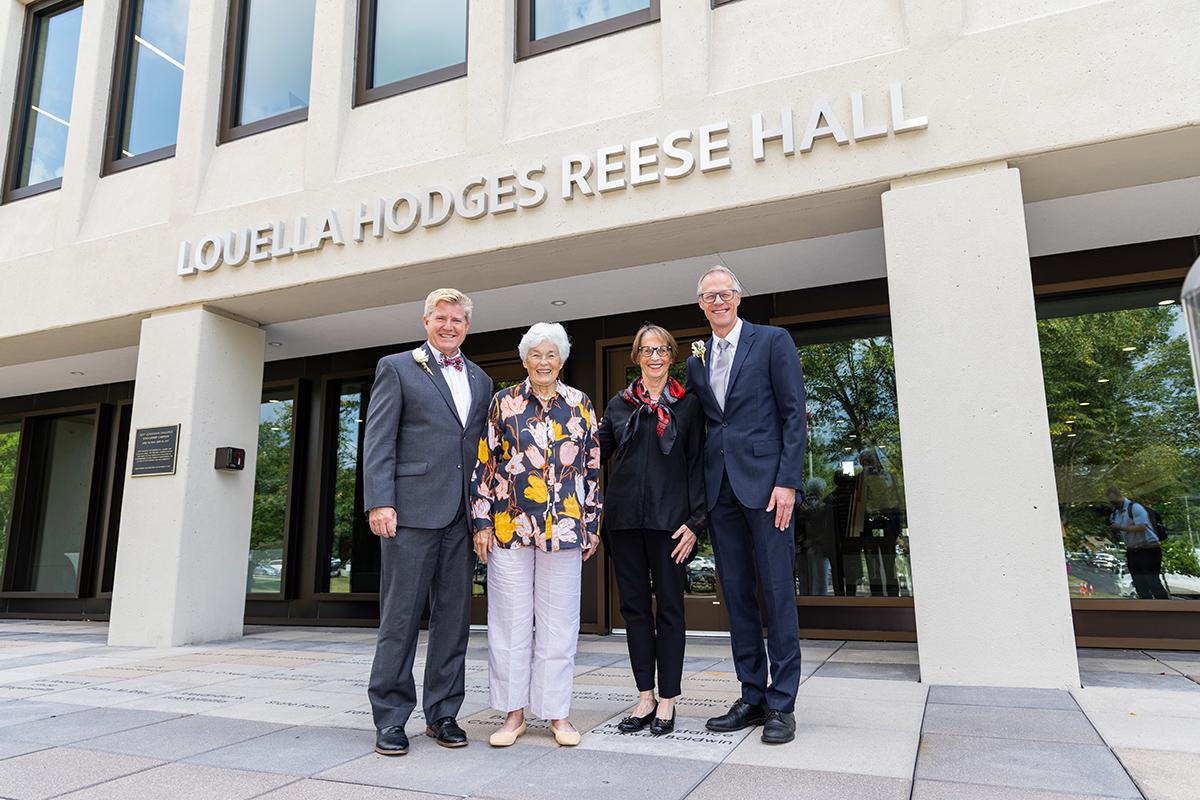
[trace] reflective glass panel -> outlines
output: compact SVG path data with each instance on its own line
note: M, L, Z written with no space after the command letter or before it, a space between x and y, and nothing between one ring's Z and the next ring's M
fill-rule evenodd
M33 498L31 525L22 524L27 540L22 543L24 574L15 587L19 590L54 593L75 593L87 518L96 415L90 412L36 421L36 442L38 467L30 480L36 481L33 492L26 497Z
M1177 288L1088 299L1047 302L1039 305L1039 335L1069 587L1073 598L1200 599L1200 422L1185 325Z
M260 409L260 422L247 582L247 592L277 594L282 590L287 520L295 403L292 388L264 391Z
M185 53L188 10L188 0L136 0L133 7L129 46L129 58L125 83L124 109L119 138L119 152L113 155L118 159L132 156L172 145L176 142Z
M650 8L650 0L532 0L531 7L532 14L531 33L533 39L541 39L629 13Z
M19 451L21 422L0 422L0 575L2 575L11 519Z
M380 86L466 62L467 0L431 3L426 0L377 0L372 87Z
M61 177L65 158L65 151L70 121L73 88L82 14L82 5L58 12L39 15L35 20L34 50L31 63L28 116L22 136L19 171L15 188L31 186Z
M308 106L309 96L314 18L314 0L245 0L244 39L237 124L243 125Z
M828 340L828 336L801 334L799 350L806 384L809 427L806 476L803 495L796 512L796 593L811 596L913 596L892 343L889 335L872 335L865 330L852 337Z
M379 592L380 545L367 525L363 504L362 464L366 409L368 404L371 381L342 381L337 396L336 422L337 426L333 468L332 511L327 591L336 593L357 592Z

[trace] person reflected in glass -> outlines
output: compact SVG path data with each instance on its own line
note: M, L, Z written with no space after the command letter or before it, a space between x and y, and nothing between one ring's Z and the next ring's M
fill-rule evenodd
M695 548L697 535L706 522L703 470L704 419L697 398L669 374L678 346L668 330L647 323L635 334L630 358L640 369L639 377L609 400L598 432L602 461L611 461L606 486L605 541L611 552L632 670L639 695L637 706L617 727L622 733L638 732L648 725L655 736L674 731L676 699L680 696L686 632L684 615L685 563ZM656 702L654 693L656 672L660 696Z
M558 380L571 348L567 335L560 324L536 323L522 337L518 350L528 375L526 381L498 392L492 399L471 482L471 509L476 557L487 566L489 697L492 707L507 714L504 722L488 741L493 747L511 746L526 730L525 707L537 717L548 721L557 744L565 746L577 745L581 737L569 718L580 616L581 564L597 551L601 499L598 487L600 455L595 414L590 400L580 391Z
M1117 487L1109 487L1104 494L1112 509L1109 519L1109 526L1122 542L1126 549L1127 567L1138 599L1169 599L1169 595L1161 580L1162 561L1163 557L1161 543L1155 531L1148 511L1145 506L1128 499Z

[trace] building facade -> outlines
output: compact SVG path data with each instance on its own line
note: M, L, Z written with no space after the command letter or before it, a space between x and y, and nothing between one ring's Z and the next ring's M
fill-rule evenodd
M796 581L805 636L917 640L927 682L1043 686L1078 684L1074 645L1200 647L1200 429L1179 292L1200 241L1200 19L1191 0L887 0L822 7L786 0L644 0L403 3L386 0L2 0L0 13L0 135L7 151L0 219L0 616L110 619L111 642L176 644L237 635L245 622L369 625L377 621L378 549L361 513L361 440L375 361L421 342L420 303L431 288L453 286L471 294L477 308L465 349L501 385L524 378L515 345L527 324L562 320L574 340L564 377L601 405L628 380L631 335L647 319L669 327L686 349L706 332L693 287L703 268L724 263L746 284L743 317L789 329L805 366L811 423L805 498L798 515ZM1153 575L1109 529L1108 488L1160 513L1168 531ZM706 537L688 573L688 628L722 631L723 603ZM622 627L605 559L585 566L584 631ZM477 567L475 622L486 623L483 566ZM244 449L244 469L220 469L223 447Z

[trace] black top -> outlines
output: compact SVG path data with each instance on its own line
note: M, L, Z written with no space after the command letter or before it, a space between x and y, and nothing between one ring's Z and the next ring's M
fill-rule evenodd
M637 529L674 531L684 523L697 535L706 522L706 509L703 468L704 421L698 398L689 392L671 406L678 432L676 440L668 456L661 453L656 432L656 417L644 411L635 434L624 450L611 461L604 493L604 528L611 531ZM613 456L635 409L617 393L608 403L598 431L602 461Z

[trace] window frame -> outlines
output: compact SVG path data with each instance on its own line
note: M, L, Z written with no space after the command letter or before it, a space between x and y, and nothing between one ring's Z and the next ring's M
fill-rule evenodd
M296 482L304 480L300 462L301 454L307 443L303 438L308 419L302 418L306 411L304 404L307 397L305 382L299 378L263 382L262 393L285 390L290 391L293 404L291 440L287 481L288 485L283 526L283 550L279 592L252 592L247 590L245 594L247 602L256 601L278 602L287 600L296 595L294 575L298 575L298 567L292 563L300 557L298 545L299 523L302 511L300 504L303 492Z
M570 30L548 36L543 39L533 39L533 0L517 0L515 46L515 62L548 52L644 25L660 21L660 0L650 0L649 8L628 13Z
M118 158L116 152L126 108L129 101L128 83L133 45L133 4L138 0L121 0L118 22L118 37L115 50L107 114L108 118L105 136L105 149L101 172L102 177L173 157L176 152L177 143L125 158Z
M29 111L32 88L33 59L37 30L42 18L83 6L83 0L40 0L27 5L25 13L24 29L22 35L7 154L5 159L3 192L0 198L0 203L6 203L60 189L62 185L62 176L19 188L12 185L20 169L20 155L30 116ZM76 72L78 68L78 51L76 51Z
M467 56L461 63L452 65L378 86L370 86L373 76L378 0L357 0L358 15L356 27L355 80L353 106L357 107L405 93L462 77L467 76ZM467 6L466 25L463 32L465 53L469 50L469 40L470 2Z
M250 0L229 0L222 82L222 95L217 145L227 143L308 120L309 105L267 118L244 124L235 124L242 86L243 58L245 54L247 6Z

